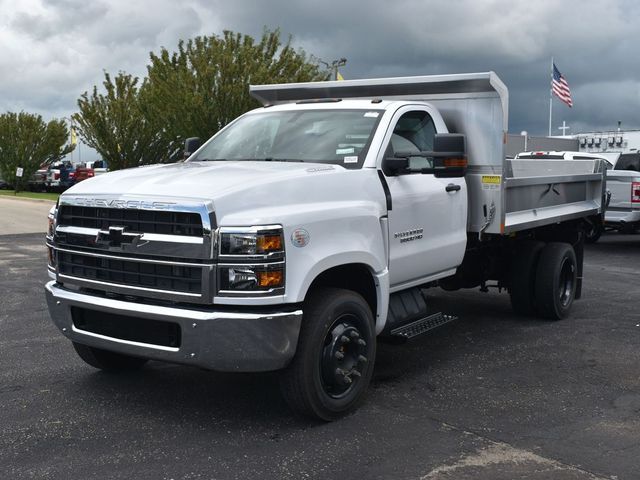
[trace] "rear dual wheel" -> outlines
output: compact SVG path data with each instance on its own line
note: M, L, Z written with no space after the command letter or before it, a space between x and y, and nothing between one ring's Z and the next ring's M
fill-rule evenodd
M372 376L376 350L374 323L371 310L363 297L352 291L333 288L318 288L306 303L296 354L292 362L281 374L281 386L284 397L293 410L301 414L326 421L334 420L355 409L363 399Z
M550 320L558 320L566 317L569 313L575 297L577 282L577 262L575 253L572 246L567 243L554 242L546 244L542 242L531 241L522 244L512 262L510 276L510 293L512 306L515 312L524 315L537 315Z
M539 314L545 318L553 320L563 319L568 315L574 300L577 283L577 263L575 253L571 245L564 243L548 243L542 251L537 265L535 287L535 303Z

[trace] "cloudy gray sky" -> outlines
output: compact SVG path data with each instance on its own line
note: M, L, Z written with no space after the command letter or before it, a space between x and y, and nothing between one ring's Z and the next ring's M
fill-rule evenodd
M326 61L346 57L349 63L341 70L344 78L357 78L466 72L495 70L510 89L510 132L546 133L548 121L550 61L552 54L571 87L575 108L571 109L554 99L554 134L564 119L571 127L571 132L612 129L621 120L624 128L640 128L640 55L637 47L640 43L640 2L623 0L453 0L443 1L421 0L232 0L20 0L0 0L0 111L34 111L48 118L73 114L78 96L101 82L104 70L144 75L149 53L163 46L173 50L179 39L222 32L224 28L259 37L264 27L281 29L284 34L293 36L293 44Z

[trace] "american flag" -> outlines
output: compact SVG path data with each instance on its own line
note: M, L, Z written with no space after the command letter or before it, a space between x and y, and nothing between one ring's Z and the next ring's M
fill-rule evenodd
M570 107L573 106L570 89L568 84L566 80L557 68L554 62L553 67L553 76L551 85L553 94L554 94L563 102Z

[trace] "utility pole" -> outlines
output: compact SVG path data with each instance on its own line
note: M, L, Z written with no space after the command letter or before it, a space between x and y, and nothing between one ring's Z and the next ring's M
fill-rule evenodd
M337 60L334 60L330 63L320 60L318 62L326 66L332 73L332 80L338 80L338 68L347 64L347 59L343 57Z

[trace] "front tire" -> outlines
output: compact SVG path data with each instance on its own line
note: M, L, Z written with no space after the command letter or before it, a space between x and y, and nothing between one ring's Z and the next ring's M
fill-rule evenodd
M376 350L376 343L373 316L368 304L360 295L352 291L334 288L319 288L310 295L304 307L304 315L295 357L290 365L281 374L281 387L284 398L293 410L304 415L326 421L332 421L355 409L362 401L372 376Z
M86 363L98 369L113 372L118 372L136 370L141 368L147 363L148 359L144 358L129 356L73 342L72 342L75 350L79 357Z
M538 262L535 286L535 300L537 309L542 317L552 320L559 320L565 318L569 313L575 297L577 282L577 261L573 247L566 243L548 243L542 251Z

